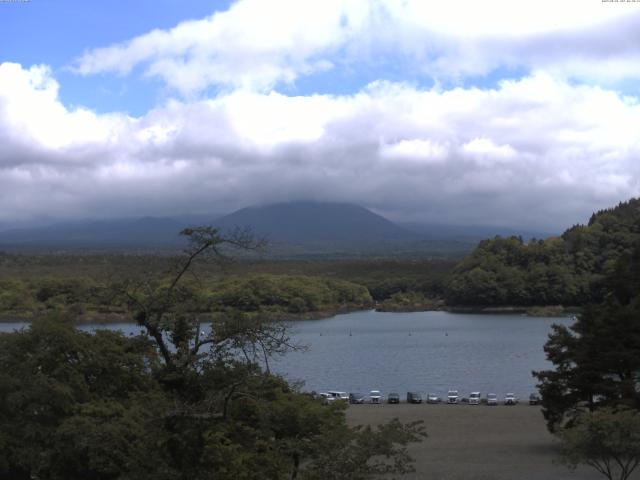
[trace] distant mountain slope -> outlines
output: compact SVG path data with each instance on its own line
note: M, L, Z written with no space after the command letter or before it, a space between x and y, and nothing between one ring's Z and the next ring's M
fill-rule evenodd
M384 251L395 245L419 241L421 235L403 229L385 218L357 205L339 203L293 202L242 209L212 221L204 221L205 217L153 218L84 221L56 224L43 227L19 229L0 232L0 247L35 248L115 248L119 249L136 248L176 247L183 243L178 234L184 227L195 224L209 223L219 228L230 230L236 227L249 227L258 236L267 237L275 254L290 253L294 254L366 251Z
M481 240L498 236L520 236L527 241L532 238L541 239L559 235L558 234L547 231L536 231L525 229L510 228L493 226L471 225L460 225L408 223L398 223L398 225L410 231L418 233L427 238L438 239L457 239L461 241L471 241L477 244Z
M542 305L582 305L600 300L600 284L603 278L612 274L619 259L624 255L628 255L640 241L640 199L632 199L613 208L599 211L593 215L587 225L576 225L565 231L561 237L552 237L544 241L526 242L516 237L499 237L481 242L475 250L457 265L447 283L446 294L447 302L451 305L486 306L513 305L521 306Z
M59 248L126 248L131 247L140 248L181 245L183 241L178 234L186 225L181 221L169 218L160 218L147 217L136 219L127 219L75 222L54 224L49 226L9 230L0 233L0 246L14 246L30 248L44 247Z
M371 245L388 242L413 241L419 239L419 235L404 229L383 217L357 205L341 203L299 202L290 202L257 207L244 208L215 221L216 226L228 228L249 226L256 234L266 236L273 242L296 244L312 244L327 243L339 246Z
M18 251L80 249L91 250L173 250L185 244L178 232L188 226L208 224L227 230L237 227L250 227L256 235L268 237L269 245L266 255L276 257L291 257L374 254L387 255L432 255L459 256L472 250L481 239L505 231L491 227L476 227L425 225L415 225L405 228L363 207L354 204L302 201L244 208L213 220L214 216L196 215L183 215L172 218L149 217L130 219L93 220L60 223L47 226L0 231L0 249Z

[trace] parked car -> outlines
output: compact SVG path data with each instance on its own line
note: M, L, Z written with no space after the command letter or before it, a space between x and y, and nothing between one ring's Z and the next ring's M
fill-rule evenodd
M441 398L439 396L430 393L427 396L426 402L430 404L436 404L441 402Z
M407 395L407 403L422 403L422 395L418 392L408 392Z
M335 401L335 397L331 396L328 392L322 392L318 394L318 398L320 398L323 405L327 405Z
M480 392L471 392L468 399L468 404L471 405L479 405L481 401L481 396Z
M458 403L459 395L457 390L449 390L447 396L447 403L450 404L456 404Z
M505 396L504 400L504 404L507 405L514 405L517 403L517 399L514 393L507 393Z
M328 392L330 396L334 397L335 400L339 400L347 402L349 401L349 396L346 392L336 391L330 391Z
M532 393L529 397L529 404L532 405L538 405L541 401L541 399L539 395L535 393Z
M349 396L349 403L352 404L361 404L365 403L365 395L361 393L350 393Z
M376 390L372 390L369 395L371 403L375 403L376 404L380 403L381 399L382 396L380 391Z
M487 405L491 406L495 406L498 405L498 398L497 394L493 393L488 393L487 396Z
M394 392L390 393L389 393L387 397L387 402L390 404L396 404L400 403L400 397L398 393Z

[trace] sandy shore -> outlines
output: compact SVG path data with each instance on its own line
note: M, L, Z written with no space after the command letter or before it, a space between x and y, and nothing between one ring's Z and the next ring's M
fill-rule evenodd
M377 424L396 417L405 422L423 420L429 437L423 443L410 446L410 452L415 459L416 473L401 478L411 479L462 480L595 480L604 478L594 470L582 467L572 473L563 465L553 464L557 454L557 446L553 437L548 433L539 407L525 405L488 407L484 405L477 406L463 405L428 405L424 404L372 405L351 405L347 411L347 419L350 424ZM640 479L640 472L635 472L633 479Z

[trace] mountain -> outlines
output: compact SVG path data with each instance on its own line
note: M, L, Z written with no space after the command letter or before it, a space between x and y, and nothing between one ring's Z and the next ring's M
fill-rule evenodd
M401 251L422 251L430 245L423 245L421 235L402 228L390 221L360 206L342 203L291 202L242 209L214 220L205 217L183 216L172 218L147 218L68 222L39 227L16 229L0 232L0 248L7 250L78 249L97 249L140 250L175 249L184 243L177 233L189 225L211 224L228 232L237 227L249 227L257 237L266 237L269 242L269 254L277 256L297 256L342 253L397 253Z
M414 223L398 223L398 225L410 231L420 234L426 238L434 239L456 239L460 241L474 242L474 247L479 241L497 236L509 237L510 236L520 236L524 239L528 240L532 238L541 239L559 235L556 233L545 231L535 231L527 229L509 228L496 226L464 225L430 224Z
M0 233L0 246L24 249L55 248L126 248L175 247L181 245L183 241L178 234L187 224L175 219L165 218L146 217L135 219L123 219L92 221L83 221L59 223L41 227L8 230Z
M239 227L250 227L255 234L267 237L270 242L293 244L331 244L335 246L370 246L390 242L407 242L419 239L419 235L404 229L383 217L361 206L343 203L299 202L289 202L257 207L244 208L216 220L216 226L228 229Z
M507 233L504 229L489 227L473 227L430 225L399 225L361 206L345 203L301 201L243 208L214 220L212 216L181 215L172 218L154 217L126 219L92 220L58 223L43 226L0 231L0 249L18 251L79 249L92 250L174 250L185 243L178 233L187 226L210 224L228 231L236 227L250 227L256 236L265 237L269 240L268 254L276 257L343 254L422 255L426 254L459 256L472 250L483 237ZM523 233L509 230L509 234L521 234L525 238L531 238Z

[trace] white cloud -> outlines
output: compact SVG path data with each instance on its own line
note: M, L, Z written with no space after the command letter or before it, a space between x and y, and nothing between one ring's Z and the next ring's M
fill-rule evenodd
M104 115L99 117L89 110L80 108L70 112L58 101L58 84L51 76L49 67L43 66L34 66L27 70L14 63L1 63L0 69L0 115L5 121L4 127L5 135L31 144L35 147L54 149L62 149L71 147L75 144L97 143L102 144L108 143L110 135L117 133L119 127L126 123L126 119L119 115Z
M518 153L509 145L496 145L491 139L485 138L474 138L474 139L462 145L461 150L471 158L475 160L480 166L491 167L497 164L511 161L517 159Z
M400 216L443 222L524 224L558 229L584 219L591 211L640 194L640 132L640 105L637 100L600 87L576 85L541 72L517 81L505 81L496 89L421 90L404 84L376 83L351 96L320 95L295 97L238 90L207 100L189 102L171 101L138 118L66 109L57 96L57 84L45 67L24 68L14 64L0 64L0 220L42 216L76 216L168 215L181 212L223 212L251 204L305 198L355 202Z
M184 22L169 30L156 30L118 45L88 51L77 61L76 70L80 75L111 71L126 75L139 63L147 63L146 75L160 77L169 85L185 93L201 90L211 84L220 84L248 88L267 88L279 82L293 82L298 76L331 68L331 63L325 59L314 57L321 52L327 52L344 45L365 12L365 1L345 2L330 0L319 2L302 2L295 0L280 0L269 2L258 0L245 0L234 4L228 11L220 12L202 20Z
M403 140L390 144L382 144L380 148L380 156L384 159L412 161L419 163L425 162L430 163L434 162L438 163L443 161L447 158L448 150L447 146L427 139L412 139L408 140Z
M459 78L471 75L485 75L498 68L552 71L563 77L612 82L628 79L640 80L640 3L618 4L580 0L517 2L503 0L438 2L388 0L314 1L288 0L239 0L228 9L201 20L184 22L169 30L156 30L115 45L90 50L75 61L74 70L84 75L106 72L128 74L138 65L143 66L145 75L162 79L168 85L186 95L204 91L208 86L268 90L279 84L293 82L300 77L335 68L349 69L362 63L376 64L382 62L435 78Z

